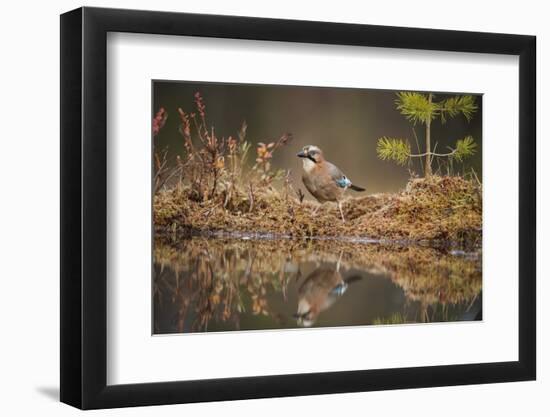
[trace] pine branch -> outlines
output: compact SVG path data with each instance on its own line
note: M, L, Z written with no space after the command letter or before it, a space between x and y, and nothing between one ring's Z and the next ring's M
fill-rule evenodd
M453 158L460 162L461 162L466 158L472 156L476 151L477 145L474 141L473 136L467 136L463 139L461 139L456 142L456 146L454 151Z
M406 119L414 123L420 122L424 124L436 117L437 105L436 103L431 103L425 95L413 92L399 92L397 95L396 104L397 108Z
M441 118L441 122L445 123L448 117L452 118L460 114L464 116L469 123L478 108L475 102L475 98L470 95L464 95L462 96L456 96L442 101L438 104L439 108L438 111Z
M427 152L419 154L414 154L408 155L412 158L413 157L423 157L428 155L436 157L446 157L453 156L456 152L456 150L452 150L454 151L452 151L448 153Z
M411 154L411 150L409 142L405 140L398 138L383 137L378 139L377 148L377 153L380 159L385 160L393 160L398 164L404 166L407 162Z

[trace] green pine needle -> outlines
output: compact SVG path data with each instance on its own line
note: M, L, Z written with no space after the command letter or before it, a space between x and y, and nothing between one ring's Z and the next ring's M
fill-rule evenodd
M409 142L405 140L398 138L394 138L382 137L378 139L377 148L377 154L381 160L393 160L398 164L404 166L410 158L411 152L411 148Z
M423 94L412 92L397 92L397 98L395 102L398 110L410 121L414 124L418 122L425 124L436 117L436 113L438 108L436 103L430 102L427 96Z
M455 96L438 102L431 102L426 94L411 92L399 92L395 101L397 108L406 118L414 124L420 122L424 124L438 116L441 118L441 122L445 123L448 117L449 119L461 114L470 122L478 108L472 95Z
M456 142L455 153L454 151L453 158L461 163L465 158L472 156L476 151L477 145L474 141L473 136L467 136L463 139L461 139Z
M466 95L462 96L456 96L442 101L438 103L439 107L439 113L441 118L442 124L446 122L447 116L452 118L460 114L462 114L466 119L469 122L478 108L475 102L475 98L470 95Z

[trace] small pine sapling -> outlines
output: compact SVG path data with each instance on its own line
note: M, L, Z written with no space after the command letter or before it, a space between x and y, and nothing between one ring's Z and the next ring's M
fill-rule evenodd
M399 165L405 166L412 158L425 158L424 167L424 175L429 178L432 174L432 162L434 157L442 157L461 162L475 153L477 146L473 137L469 135L457 141L454 147L449 147L449 153L438 153L432 148L431 127L432 121L438 117L443 124L449 119L462 114L469 123L477 109L474 96L468 95L456 96L438 101L434 101L434 97L432 93L425 94L413 92L399 92L395 101L396 107L404 117L414 125L421 124L425 126L425 151L417 154L413 153L408 139L388 137L384 136L378 139L377 148L378 157L382 160L390 160L395 162Z

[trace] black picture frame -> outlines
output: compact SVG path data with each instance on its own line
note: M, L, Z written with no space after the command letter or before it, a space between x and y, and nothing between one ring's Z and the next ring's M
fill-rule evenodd
M61 401L79 408L88 409L319 394L534 380L536 376L536 222L536 38L531 36L287 20L95 8L84 7L61 15L61 324ZM267 376L107 386L107 310L107 184L106 41L108 32L120 32L328 44L515 55L519 56L519 295L519 361L506 362Z

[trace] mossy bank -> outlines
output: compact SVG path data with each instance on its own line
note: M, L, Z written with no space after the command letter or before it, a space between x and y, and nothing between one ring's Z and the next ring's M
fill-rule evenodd
M386 241L402 241L453 246L480 247L482 235L482 185L474 179L452 176L431 176L423 179L411 179L401 192L369 195L357 198L347 198L343 206L346 222L340 220L337 207L333 204L325 204L315 215L311 215L316 203L302 200L302 193L286 187L281 191L272 187L238 192L233 191L230 197L221 193L218 198L196 199L192 189L181 185L159 190L154 197L154 221L156 238L168 241L200 234L239 233L282 235L293 237L371 239Z

